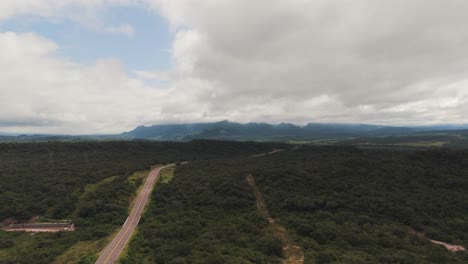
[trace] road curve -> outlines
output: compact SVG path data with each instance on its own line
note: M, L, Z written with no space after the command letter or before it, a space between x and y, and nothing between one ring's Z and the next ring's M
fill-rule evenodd
M147 203L150 194L155 183L159 176L160 171L165 168L175 165L171 164L161 167L157 168L151 171L145 182L143 187L137 197L134 205L129 216L125 222L122 228L117 235L105 248L100 254L96 264L111 264L115 263L125 246L129 241L133 232L138 224L144 209Z

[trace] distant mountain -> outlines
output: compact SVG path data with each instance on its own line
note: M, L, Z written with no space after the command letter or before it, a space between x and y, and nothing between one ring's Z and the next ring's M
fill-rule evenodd
M186 141L200 139L229 140L274 141L306 140L323 139L338 139L370 137L405 136L405 135L432 134L450 134L454 136L462 134L464 135L468 134L468 125L449 125L417 126L399 127L378 125L360 124L337 124L309 123L304 126L300 126L289 123L272 124L251 122L244 124L226 121L219 122L184 124L167 124L148 126L138 126L133 130L119 134L109 135L82 135L78 136L64 135L40 134L31 134L13 135L5 133L0 135L0 142L27 142L68 141L105 140L149 140L172 141Z
M361 124L332 124L310 123L304 126L299 126L288 123L282 123L274 125L265 123L250 123L244 124L226 121L220 121L222 122L186 124L177 124L145 126L140 126L133 130L120 134L124 138L135 138L157 140L181 140L204 139L252 140L272 140L295 139L309 139L320 138L343 137L378 136L382 136L403 135L426 131L431 131L447 130L448 126L404 127L397 127L377 125ZM457 129L461 126L452 126Z
M140 126L129 132L125 132L121 134L124 138L138 138L158 140L182 140L186 137L190 135L195 135L215 128L218 126L215 124L221 124L224 122L219 122L217 123L205 123L183 124L152 125L148 127Z
M468 125L430 125L428 126L417 126L413 127L421 131L449 131L466 130L468 129Z

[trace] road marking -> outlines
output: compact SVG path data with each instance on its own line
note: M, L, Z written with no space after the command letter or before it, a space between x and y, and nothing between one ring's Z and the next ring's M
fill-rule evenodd
M122 240L130 229L131 228L129 228L132 223L132 222L135 218L136 215L134 215L131 220L129 225L128 225L120 238L115 244L114 248L113 249L109 254L107 258L105 259L104 263L107 263L109 259L113 254L114 252L119 246L122 241ZM139 209L141 205L141 198L140 203L136 209L136 210L140 210ZM119 231L119 233L118 236L120 233Z
M127 225L119 240L116 242L114 247L108 255L104 262L105 263L107 263L109 259L113 254L114 252L118 247L122 240L130 229L131 228L129 228L132 223L132 222L137 214L133 214L135 215L131 216L131 220L129 223L129 225ZM136 213L139 209L141 205L143 199L140 199L142 197L140 196L136 199L138 200L139 199L139 205L137 200L137 207L134 207L132 210L133 213L134 209ZM142 191L142 193L145 188L147 183L146 181L145 184L143 187ZM122 230L116 235L118 236L121 234ZM149 177L151 177L151 172ZM125 222L124 225L125 227Z

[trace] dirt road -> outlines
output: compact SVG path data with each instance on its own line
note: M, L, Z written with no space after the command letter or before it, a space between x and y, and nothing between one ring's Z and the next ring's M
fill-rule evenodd
M129 216L125 222L122 228L117 235L106 247L100 254L99 258L95 264L111 264L115 263L125 246L129 241L133 232L138 224L151 192L155 183L159 176L160 171L164 168L174 166L174 164L170 164L163 167L157 168L151 171L140 192L137 197L133 208Z
M462 251L466 251L466 248L460 245L454 245L447 243L435 240L430 240L432 243L437 244L443 246L448 250L453 252Z
M256 186L254 177L250 174L247 178L247 182L252 189L256 197L256 203L257 209L262 216L268 221L270 226L267 230L282 241L283 245L283 251L285 259L282 263L285 264L304 264L304 256L303 249L298 245L293 240L289 235L286 229L282 226L277 223L275 223L274 219L270 216L269 212L263 197L261 193Z
M465 251L468 249L464 247L465 246L450 244L445 242L434 240L427 238L425 234L422 232L415 231L414 229L409 229L409 233L417 236L421 238L426 239L435 244L443 246L448 250L452 252Z

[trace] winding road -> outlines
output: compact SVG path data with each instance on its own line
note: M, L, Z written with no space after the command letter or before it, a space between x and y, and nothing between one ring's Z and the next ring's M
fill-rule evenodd
M153 188L154 184L157 180L159 176L160 171L165 168L176 165L175 164L171 164L161 167L159 167L151 171L145 182L143 187L140 192L137 198L129 216L125 222L122 228L117 235L106 247L100 254L96 264L114 264L130 239L134 231L138 224L140 219L148 200L150 194Z

